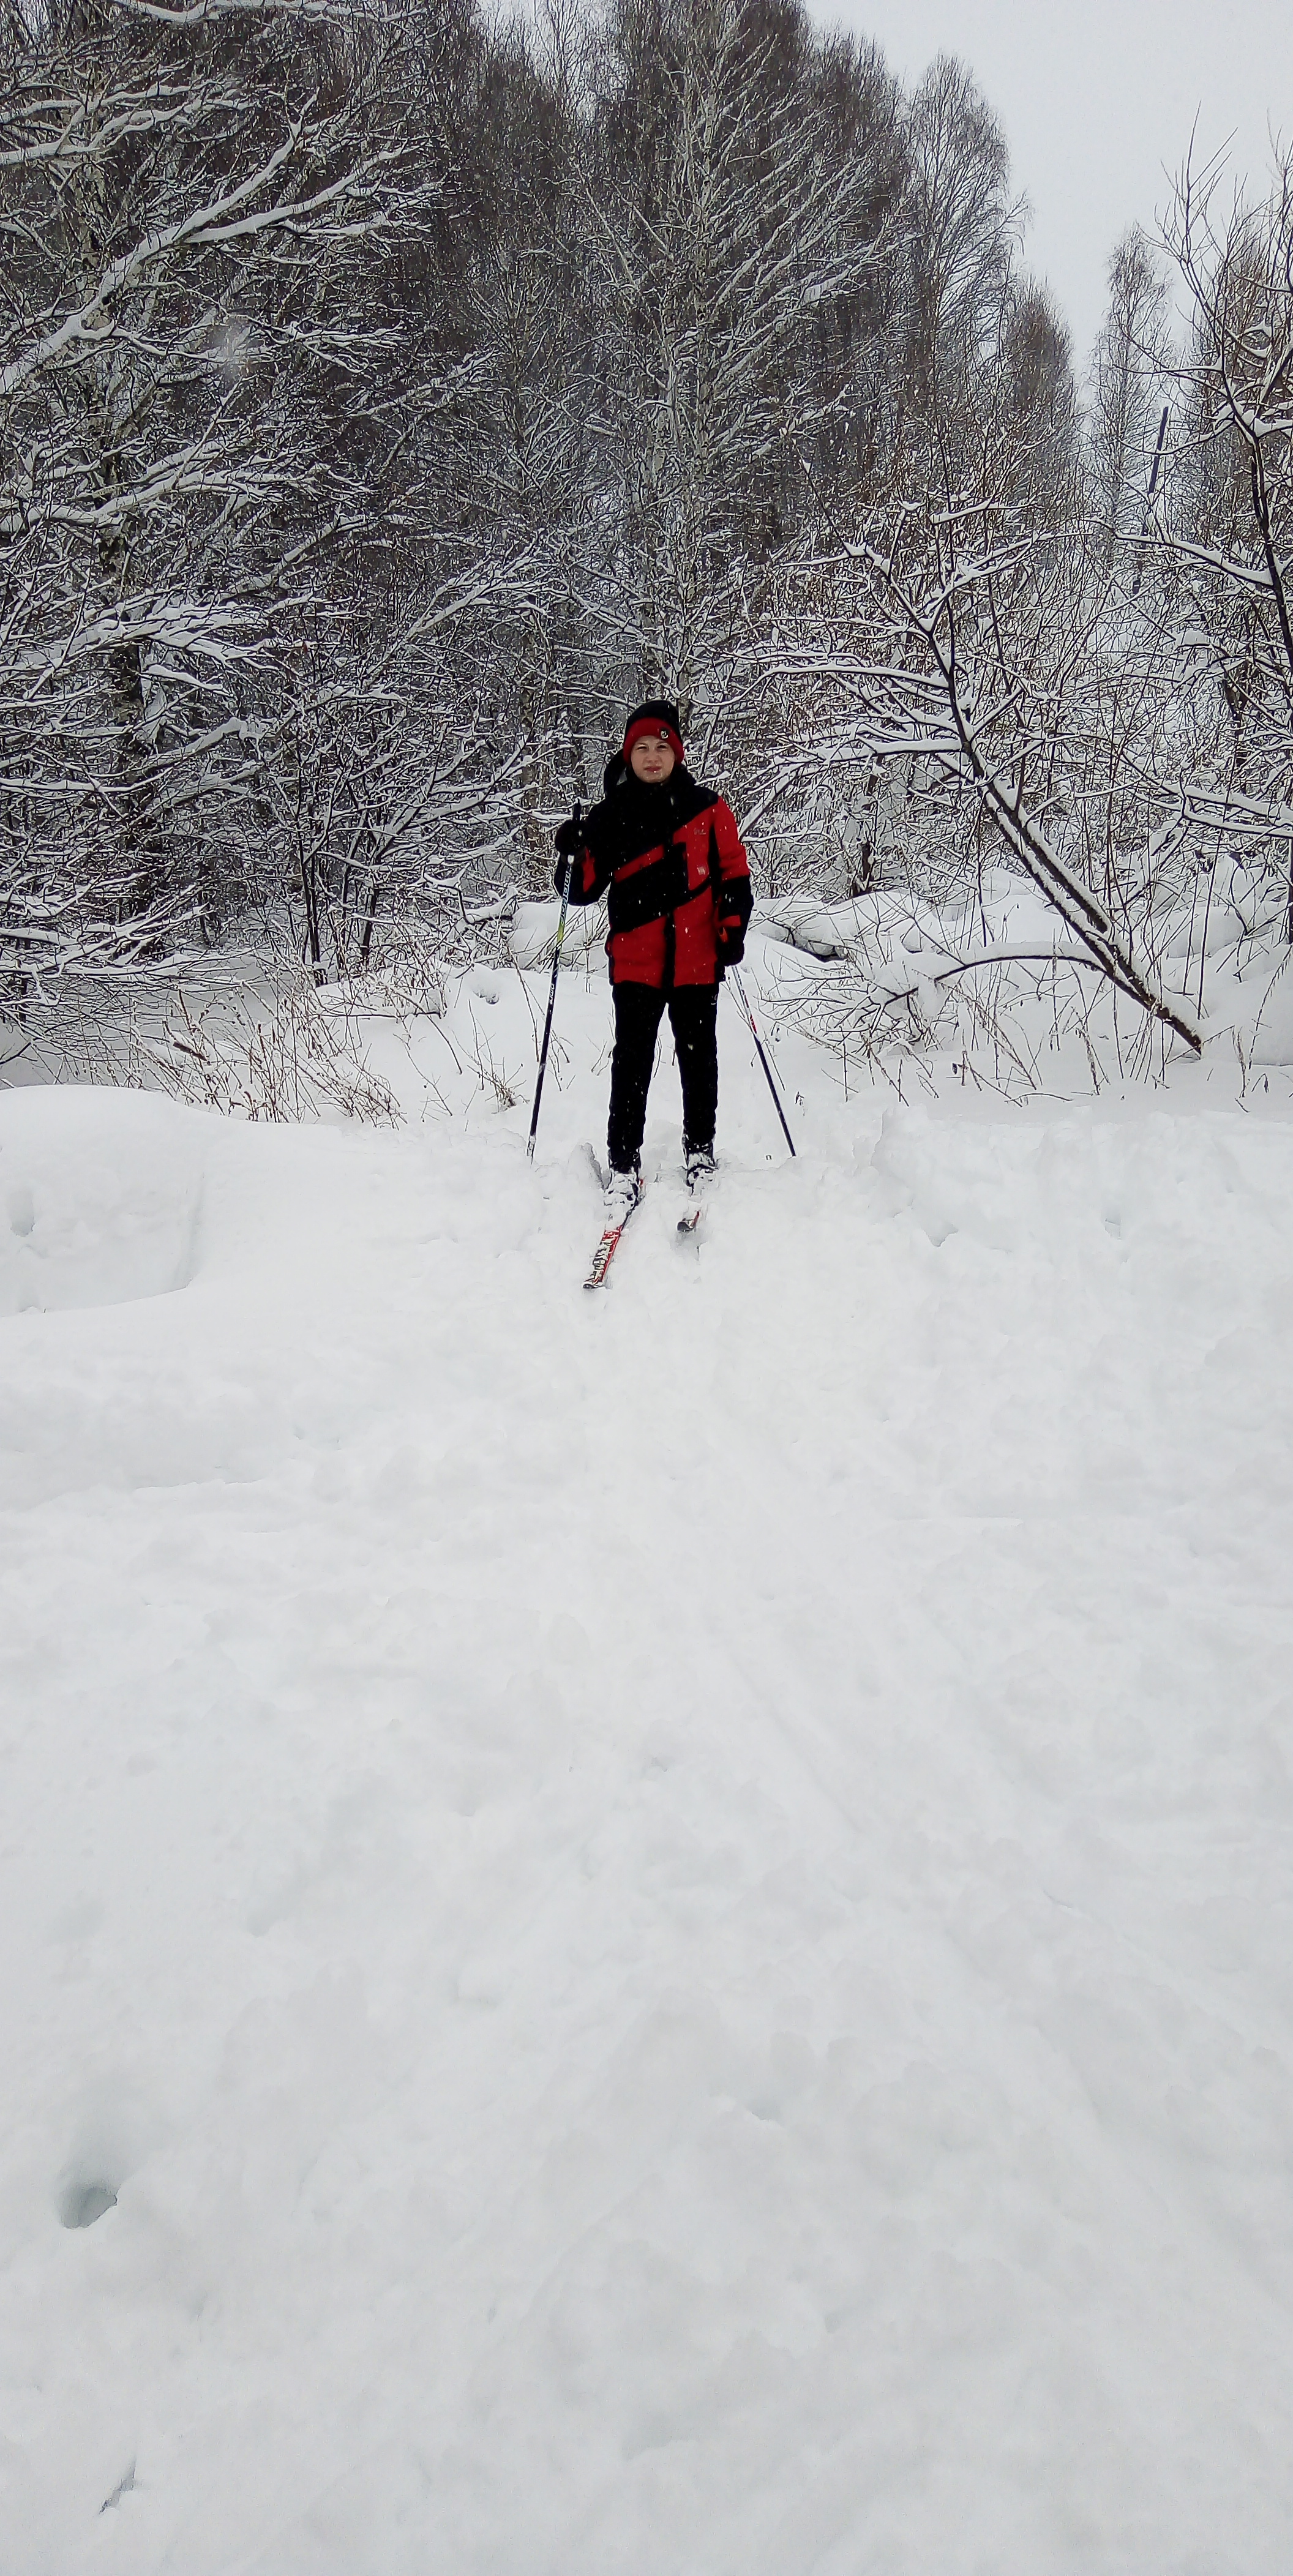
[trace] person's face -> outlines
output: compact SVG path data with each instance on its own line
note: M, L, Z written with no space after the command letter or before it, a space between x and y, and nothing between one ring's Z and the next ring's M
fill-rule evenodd
M651 784L663 783L670 775L675 765L674 753L668 741L656 737L642 736L634 743L630 755L630 765L635 775L641 782Z

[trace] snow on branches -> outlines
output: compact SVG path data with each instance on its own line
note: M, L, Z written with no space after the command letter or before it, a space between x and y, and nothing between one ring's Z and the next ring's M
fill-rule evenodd
M499 25L470 0L369 11L342 0L56 0L0 22L0 1007L51 1014L78 981L154 978L256 931L289 941L313 991L369 971L383 925L418 908L454 939L507 888L546 891L555 821L596 789L626 703L654 688L679 699L693 761L737 802L767 895L854 900L881 889L961 911L988 864L1045 895L1057 942L1170 1040L1197 1049L1218 999L1177 937L1206 868L1246 872L1233 917L1269 919L1276 880L1293 931L1293 326L1289 159L1264 202L1223 207L1218 173L1184 176L1168 237L1194 318L1181 354L1157 252L1136 235L1119 246L1085 410L1062 323L1027 274L1004 134L965 68L944 57L906 94L874 47L816 30L799 0L577 1ZM987 971L968 929L937 990Z

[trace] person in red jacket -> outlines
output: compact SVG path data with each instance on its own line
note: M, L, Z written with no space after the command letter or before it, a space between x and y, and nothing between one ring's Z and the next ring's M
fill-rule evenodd
M716 792L693 779L685 764L678 708L655 698L636 707L627 720L622 749L606 767L603 799L583 820L570 819L557 833L559 892L569 871L569 899L582 906L608 896L610 970L616 1014L608 1134L608 1220L626 1215L640 1193L639 1157L658 1027L666 1007L674 1036L683 1093L683 1146L689 1187L712 1168L718 1082L716 1028L718 986L726 965L740 962L752 901L747 857L732 810Z

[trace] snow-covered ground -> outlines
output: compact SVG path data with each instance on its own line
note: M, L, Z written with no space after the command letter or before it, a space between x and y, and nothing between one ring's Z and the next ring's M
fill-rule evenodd
M723 1175L698 1246L676 1238L676 1076L666 1062L653 1095L647 1159L663 1165L602 1296L581 1292L599 1207L582 1140L602 1133L610 1007L601 976L566 975L537 1162L523 1151L544 976L477 973L439 1021L373 1037L411 1119L404 1131L243 1126L137 1094L32 1088L0 1099L0 1471L3 1477L0 2300L0 2567L7 2576L1099 2576L1288 2576L1293 2525L1293 1104L1282 1072L1240 1106L1205 1065L1158 1092L1010 1109L953 1088L925 1109L842 1089L829 1057L781 1039L799 1158L789 1163L739 1021L724 1007Z

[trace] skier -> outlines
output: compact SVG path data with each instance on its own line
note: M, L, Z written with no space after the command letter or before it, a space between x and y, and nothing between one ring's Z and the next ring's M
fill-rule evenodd
M683 1094L683 1146L689 1190L714 1169L714 1135L718 1088L716 1028L718 986L727 965L740 963L752 902L747 858L732 810L715 791L698 783L686 768L678 708L654 698L631 711L620 752L606 766L603 800L583 819L570 818L556 834L558 891L563 891L569 867L569 900L584 906L609 891L609 956L615 1015L608 1135L607 1226L622 1223L641 1193L639 1158L658 1027L666 1006L675 1039Z

